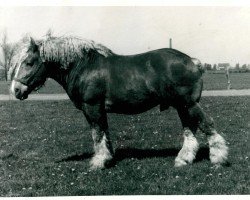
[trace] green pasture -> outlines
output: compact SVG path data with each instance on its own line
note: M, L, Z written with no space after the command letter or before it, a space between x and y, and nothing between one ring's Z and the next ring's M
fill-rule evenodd
M212 72L205 72L203 76L204 85L203 90L223 90L227 89L227 81L226 74L224 73L217 73L213 74ZM250 73L230 73L231 89L250 89Z
M205 137L200 131L197 135L201 145L195 162L191 165L181 168L174 168L174 160L182 144L181 125L175 109L170 109L162 113L156 108L142 114L129 116L114 114L108 114L111 136L116 153L116 165L108 169L97 171L89 171L89 164L90 158L93 152L92 147L92 139L86 122L81 112L75 109L73 105L69 100L63 101L14 101L0 102L0 139L1 143L0 154L0 196L67 196L90 195L156 195L215 194L250 194L250 139L249 135L250 125L250 97L203 97L201 103L205 111L214 118L218 131L224 136L230 149L229 154L230 165L216 169L211 164L208 158L208 151Z

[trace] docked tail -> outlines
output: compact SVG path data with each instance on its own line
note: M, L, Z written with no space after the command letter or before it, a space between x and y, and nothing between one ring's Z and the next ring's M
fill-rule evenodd
M203 65L199 59L193 58L191 59L193 63L197 66L201 73L204 73L205 71L204 65Z

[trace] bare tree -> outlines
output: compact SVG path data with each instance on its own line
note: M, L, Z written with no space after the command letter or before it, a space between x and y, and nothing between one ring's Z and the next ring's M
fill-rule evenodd
M8 78L8 72L11 66L11 62L15 54L16 46L15 44L9 43L8 44L7 32L5 31L4 30L2 39L0 43L0 47L2 48L3 56L2 60L1 58L0 61L0 66L1 64L4 68L4 77L7 82Z

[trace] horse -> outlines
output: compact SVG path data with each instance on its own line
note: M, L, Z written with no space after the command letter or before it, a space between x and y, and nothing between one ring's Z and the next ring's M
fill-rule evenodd
M76 108L81 110L86 118L91 130L94 143L94 154L90 161L90 165L91 169L103 169L109 166L115 160L115 156L110 139L107 117L107 113L116 113L129 115L141 113L158 106L162 112L171 106L176 109L182 124L184 141L181 149L175 159L174 167L180 167L190 164L194 161L199 145L195 135L199 128L207 136L209 148L209 157L213 166L221 166L227 162L228 150L225 139L216 131L213 119L204 112L199 103L201 96L203 84L202 78L203 70L203 66L199 60L191 57L177 50L168 48L164 48L134 55L120 55L115 53L108 48L91 40L87 40L71 36L64 36L44 39L39 42L30 37L29 40L23 43L22 48L19 52L13 79L11 85L11 93L18 99L22 100L26 99L31 92L45 83L47 78L51 78L58 82L65 90L70 99L74 104Z

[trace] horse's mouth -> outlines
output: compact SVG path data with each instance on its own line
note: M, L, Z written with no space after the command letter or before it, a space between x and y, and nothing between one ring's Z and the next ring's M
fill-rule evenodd
M28 94L27 96L24 96L20 98L21 101L27 99L28 98Z
M30 92L29 88L28 86L24 84L19 81L13 80L10 91L11 91L11 92L16 98L20 100L24 100L27 99Z
M30 93L26 92L22 92L24 93L18 92L16 92L15 95L16 98L20 100L24 100L28 98L28 94Z
M15 88L14 91L14 95L17 99L22 100L23 100L27 99L29 94L33 91L37 91L44 85L38 85L40 86L32 87L27 86L27 89L24 91L18 88Z

